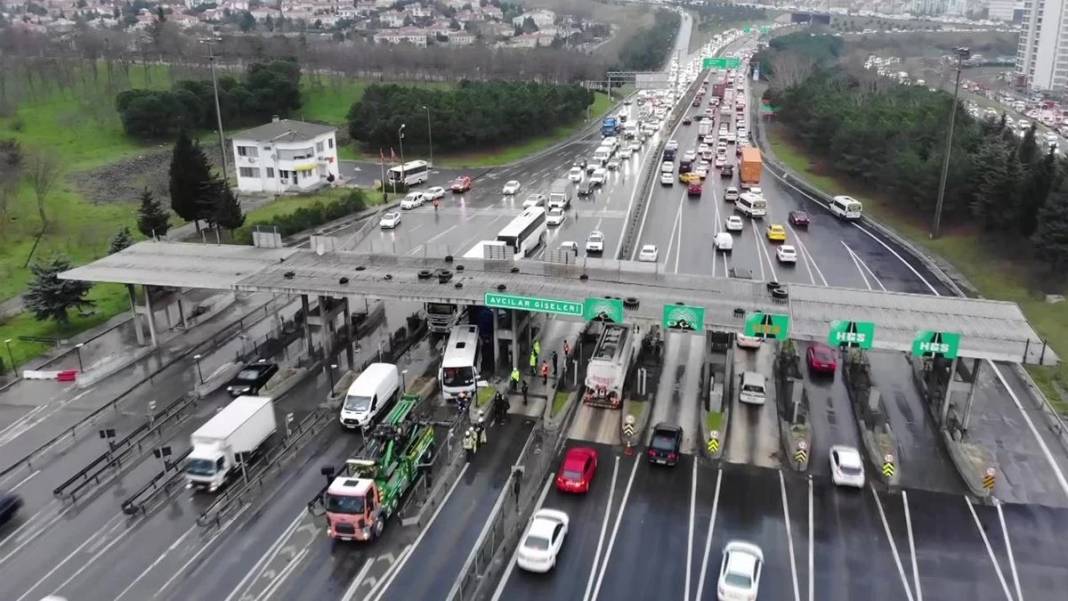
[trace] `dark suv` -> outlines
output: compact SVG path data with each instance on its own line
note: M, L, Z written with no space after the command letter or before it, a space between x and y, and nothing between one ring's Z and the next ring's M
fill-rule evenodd
M234 397L245 395L256 395L279 370L277 364L260 361L243 367L228 385L226 390Z
M664 423L654 425L651 441L647 451L647 457L650 463L672 466L676 465L680 456L680 450L683 432L681 427Z

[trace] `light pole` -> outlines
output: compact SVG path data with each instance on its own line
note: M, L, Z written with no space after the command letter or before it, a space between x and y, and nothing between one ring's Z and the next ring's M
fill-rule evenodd
M193 357L194 359L197 373L200 384L204 383L200 361L203 355L197 354Z
M399 146L401 165L401 173L402 179L404 176L404 162L405 164L403 148L404 131L406 127L406 124L402 123L399 128L398 131Z
M223 181L227 181L227 155L223 130L217 82L214 53L212 44L214 40L203 40L200 42L208 44L209 54L209 62L212 81L215 107L217 119L217 125L220 147L222 163L221 164Z
M954 50L957 57L955 85L952 105L947 136L946 149L942 169L934 217L930 234L930 238L934 239L940 237L941 219L943 209L945 189L948 177L955 120L963 61L970 57L970 52L968 48L961 47Z
M427 117L428 133L429 164L433 168L433 158L432 135L431 122L430 109L426 104L422 108L426 110Z
M79 372L84 372L83 361L81 352L83 347L84 347L84 343L79 343L75 345L79 366Z

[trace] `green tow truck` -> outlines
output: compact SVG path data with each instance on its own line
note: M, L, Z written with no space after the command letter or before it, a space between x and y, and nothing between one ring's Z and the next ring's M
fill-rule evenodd
M347 460L341 474L335 477L322 494L308 506L310 510L321 501L328 521L327 534L333 539L367 541L374 540L382 534L386 522L398 508L401 500L421 474L420 465L429 462L434 452L435 432L432 425L415 420L412 412L421 399L416 395L404 395L383 421L370 432L358 457Z

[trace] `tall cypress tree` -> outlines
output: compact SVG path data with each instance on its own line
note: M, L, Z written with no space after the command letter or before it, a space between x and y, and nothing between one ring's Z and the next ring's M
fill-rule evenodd
M228 184L223 183L216 205L214 215L214 220L217 226L225 228L232 231L242 226L245 221L245 214L243 213L238 199Z
M171 207L178 216L187 221L194 221L199 232L199 219L212 215L204 211L204 191L211 183L213 178L207 157L197 142L191 139L184 130L179 135L174 146L170 168L169 187L171 198Z
M169 216L158 201L154 197L151 191L146 187L140 196L141 204L138 213L137 227L142 234L150 238L154 236L165 236L169 228Z
M1054 191L1050 194L1039 214L1038 224L1033 239L1038 257L1050 267L1051 272L1058 273L1068 266L1068 194L1062 189Z

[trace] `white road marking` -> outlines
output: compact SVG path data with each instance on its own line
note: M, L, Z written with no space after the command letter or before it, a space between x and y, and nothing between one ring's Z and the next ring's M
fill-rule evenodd
M671 233L665 253L665 272L667 269L667 265L670 259L672 249L675 245L676 236L676 232L681 230L680 225L681 219L682 203L680 202L675 218L672 224ZM675 271L677 274L677 268L678 258L676 255L676 266ZM681 247L679 254L681 254Z
M813 496L813 481L811 473L808 478L808 519L809 523L808 538L808 601L814 601L814 519Z
M240 518L251 505L250 503L242 506L231 520L218 528L218 532L211 537L208 541L181 566L177 569L171 577L163 584L153 596L153 599L158 598L176 579L198 559L200 555L210 548L213 543L225 533L228 528Z
M267 550L227 597L223 601L232 601L237 594L245 587L248 582L254 575L258 574L263 565L274 558L282 546L283 541L289 537L307 513L302 509L291 522L268 548ZM147 568L142 576L149 570Z
M856 223L852 223L855 227L870 237L882 246L892 254L912 272L935 296L941 296L939 292L908 262L898 253L892 248L876 236L863 227Z
M1040 435L1030 417L1025 410L1017 396L1007 382L997 366L994 362L987 359L989 364L1014 402L1028 426L1051 468L1062 490L1068 497L1068 481L1053 457L1051 452L1045 442Z
M195 530L191 528L179 538L175 540L165 552L161 554L133 580L121 591L114 601L117 601L126 595L140 580L160 563L161 563L166 556L180 545L183 540ZM226 601L229 601L229 596Z
M863 278L864 276L864 271L866 271L880 288L884 292L888 290L878 277L866 262L842 240L842 243L852 257ZM870 284L868 289L871 289Z
M693 462L689 519L686 568L686 575L684 601L689 601L690 597L691 583L691 578L695 515L696 494L697 482L697 461L695 457Z
M918 570L917 558L910 512L908 501L907 491L902 489L902 501L906 523L907 535L910 549L913 578L916 595L916 601L923 601L923 597Z
M616 539L618 532L629 496L636 472L638 466L640 462L636 457L635 459L631 474L621 502L621 505L614 524L613 529L605 555L605 557L601 565L591 601L596 601Z
M19 544L0 559L0 565L4 564L20 550L58 521L64 515L74 507L69 505L50 517L41 517L42 515L60 508L59 501L51 501L48 505L23 522L24 523L0 540L0 549L9 540L13 539ZM29 530L32 525L34 529L32 535L24 538L18 536L25 530ZM46 524L41 526L41 521L46 519L50 521Z
M895 563L903 586L905 590L908 601L914 601L913 591L908 582L904 570L897 547L887 521L881 502L873 485L869 482L869 487L877 506L878 512L894 557Z
M583 601L588 601L590 595L592 590L597 570L610 516L615 487L617 480L620 462L620 458L617 454L615 460L609 494L603 517L601 529L594 557L589 576L583 597Z
M717 477L712 509L709 521L708 531L706 535L703 558L696 592L695 601L701 601L703 597L704 583L706 578L708 562L718 508L718 503L722 478L722 468L717 471Z
M122 520L116 516L110 519L106 524L84 540L84 541L57 563L31 586L18 597L15 601L21 601L29 595L57 572L60 568L71 560L75 556L105 533L109 533L118 527L122 527Z
M361 569L357 574L344 594L343 598L347 597L351 594L350 591L353 591L359 587L364 581L368 572L377 559L377 557L366 559Z
M792 227L787 223L785 226L789 234L789 239L794 240L795 246L809 275L811 284L816 286L816 282L812 267L810 258L806 252L800 238Z
M517 561L518 545L517 545L500 580L491 601L498 601L508 581ZM542 506L549 490L554 477L550 474L543 487L538 500L534 508L534 512L537 512Z
M372 599L372 594L374 601L380 600L382 596L395 579L396 575L407 561L414 549L413 545L410 544L405 546L397 558L397 561L389 566L386 571L375 583L368 595L367 599ZM353 583L346 592L341 601L351 601L359 584L355 579Z
M840 241L847 251L848 254L852 259L868 290L872 290L872 287L862 267L861 267L857 257L850 248L844 241Z
M257 601L268 601L281 587L281 586L289 576L301 563L303 559L307 556L308 548L304 548L289 562L272 582L268 589L262 595L257 598Z
M781 470L778 471L779 476L783 509L788 542L788 548L790 559L793 589L795 601L800 601L799 585L792 534L784 476Z
M966 502L982 541L993 564L996 574L1008 601L1013 601L1013 599L1004 576L985 531L980 520L969 497L963 496Z
M756 253L760 270L760 281L766 281L765 271L763 258L759 248L761 241L755 222L750 221L752 231L754 232L755 242L758 248Z
M1012 547L1001 502L995 498L994 500L1002 530L1015 590L1018 601L1023 601L1023 597L1016 564Z
M15 491L24 484L41 473L40 470L35 470L17 483L9 489L9 492L13 492Z

